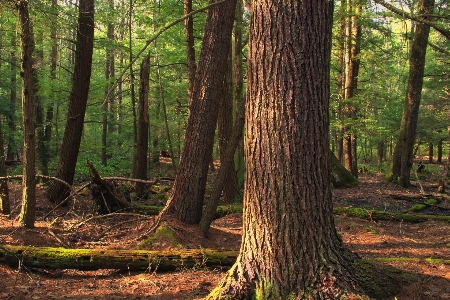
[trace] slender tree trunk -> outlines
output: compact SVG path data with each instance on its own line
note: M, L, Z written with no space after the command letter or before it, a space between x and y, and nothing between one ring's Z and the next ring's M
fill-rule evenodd
M34 51L35 55L34 56L35 66L33 70L34 101L36 106L35 111L36 125L37 145L36 152L38 165L40 172L44 175L49 175L48 165L50 157L49 153L49 149L45 133L46 129L45 118L45 112L44 105L42 97L38 93L40 88L39 84L38 71L37 66L41 66L44 61L44 53L41 47L40 49ZM40 30L36 35L38 45L43 45L43 32Z
M10 64L10 71L11 75L10 82L10 97L9 110L7 116L8 135L7 136L7 154L6 159L10 161L14 160L16 155L17 147L16 147L14 135L16 131L16 121L15 114L17 99L17 78L16 74L17 66L16 67L17 61L16 56L14 51L11 51ZM11 40L11 45L14 50L16 46L16 39L14 34Z
M73 84L69 99L68 115L57 168L56 173L56 177L61 179L72 185L74 177L76 164L83 130L84 120L88 97L92 65L92 61L94 34L94 15L95 9L94 4L95 0L80 0L79 7L79 12L75 61L73 77ZM66 198L70 192L64 184L56 181L52 181L47 191L50 202L58 203Z
M347 119L356 119L357 113L356 115L357 108L347 101L355 96L357 87L357 81L359 70L359 61L361 30L361 26L358 24L361 11L361 5L353 0L347 0L347 12L348 16L346 19L345 32L346 36L344 50L345 61L344 65L345 69L344 74L345 78L344 87L344 99L346 100L346 104L344 108L344 117ZM357 159L357 151L356 134L350 126L346 126L345 131L347 132L344 138L344 155L345 167L356 177L358 176Z
M9 215L11 211L10 209L9 194L8 185L6 180L0 180L0 205L1 213L5 215ZM5 157L3 149L4 149L3 131L2 128L2 118L0 118L0 173L0 177L2 177L6 176L6 172Z
M132 108L133 122L133 142L134 154L137 150L137 120L136 105L135 88L134 83L135 79L133 67L133 64L130 64L129 70L130 74L130 95ZM130 63L134 60L132 48L133 44L133 29L132 25L133 15L134 10L133 7L134 0L129 0L129 16L128 14L129 21L128 25L129 51L129 61ZM132 176L136 175L135 174L135 166L133 163L133 168L131 171Z
M226 182L226 177L229 176L230 172L234 172L234 155L241 139L245 121L245 103L241 103L241 107L236 117L230 138L226 146L226 150L221 155L221 166L213 186L210 198L203 213L199 226L204 236L207 236L211 224L214 218L222 192L225 188Z
M242 53L244 45L243 38L243 6L243 2L238 2L236 9L233 37L234 39L234 43L232 43L232 83L233 103L235 108L238 109L245 100L243 90L244 83L243 74L243 53ZM238 185L238 189L240 190L243 184L244 172L245 165L244 164L244 148L243 139L241 139L235 155L235 170L237 175ZM237 110L235 114L236 115L240 114Z
M32 55L34 47L33 33L28 8L28 1L22 0L15 3L18 10L21 45L21 66L22 88L22 113L24 141L23 146L23 169L22 192L22 207L20 215L20 222L23 226L34 229L36 203L35 192L36 183L35 176L35 148L36 144L35 127L35 113L33 71L33 59Z
M437 156L437 163L442 163L442 154L443 140L441 137L438 141L437 150L438 151Z
M219 146L221 166L227 159L227 153L233 130L233 105L232 82L232 75L231 52L228 59L229 65L229 71L226 77L218 118L218 126ZM224 181L223 189L224 203L232 203L237 197L239 193L237 175L234 168L227 168L227 174L223 177ZM234 167L234 152L231 156L232 164Z
M410 180L410 172L413 162L413 150L416 133L417 124L423 80L425 64L425 58L430 26L426 24L420 23L415 25L415 31L411 49L409 73L407 88L398 140L397 144L394 151L394 160L392 170L392 174L393 178L399 177L399 184L404 187L408 187L411 185ZM420 5L419 14L424 16L424 20L430 20L434 7L434 0L421 0Z
M433 154L434 156L433 149L433 142L430 141L428 145L428 163L431 164L433 163Z
M147 167L148 143L149 121L148 101L149 97L149 79L150 59L149 55L143 59L141 64L140 83L139 95L138 110L139 115L138 124L138 141L135 156L135 169L136 171L135 178L145 180L147 179ZM139 198L147 198L148 194L147 187L144 183L136 183L136 196Z
M227 60L231 43L231 34L236 4L236 0L230 0L209 9L206 22L204 36L194 86L189 117L186 129L184 146L182 150L180 162L178 168L172 195L168 200L169 212L174 214L181 222L189 224L199 224L201 216L206 185L207 174L213 148L215 129L217 122L219 101L228 67ZM210 3L217 2L214 0Z
M194 35L193 28L193 17L185 18L184 24L185 28L186 50L187 64L188 86L188 98L190 102L192 99L193 90L195 78L196 69L195 52ZM189 14L192 10L192 0L184 0L184 15Z

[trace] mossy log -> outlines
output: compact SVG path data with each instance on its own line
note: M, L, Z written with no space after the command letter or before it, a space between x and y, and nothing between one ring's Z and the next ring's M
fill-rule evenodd
M431 220L439 221L450 222L450 216L434 215L419 214L405 213L399 213L368 209L351 207L340 207L334 209L334 213L340 215L344 215L350 217L355 217L377 221L377 220L400 221L416 223Z
M3 245L0 248L0 263L9 265L13 267L18 267L19 263L27 267L51 269L71 269L86 270L109 269L132 270L145 270L149 269L154 270L168 271L182 268L205 267L230 267L236 260L239 251L226 251L207 249L188 249L165 251L129 250L83 249L75 249Z
M165 207L161 206L155 206L140 204L133 204L132 203L131 208L137 212L148 215L156 215ZM215 218L219 218L234 213L242 213L243 209L242 205L230 205L226 206L218 206L218 207L215 214Z

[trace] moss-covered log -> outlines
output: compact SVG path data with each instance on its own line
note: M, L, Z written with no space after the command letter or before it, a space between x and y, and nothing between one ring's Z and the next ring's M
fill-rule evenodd
M361 208L347 207L340 207L334 209L334 213L340 215L344 215L350 217L356 217L365 219L376 220L400 221L409 222L422 222L430 220L450 222L450 216L434 215L417 214L407 213L399 213L376 210L373 210Z
M188 250L188 249L165 251L125 250L85 249L74 249L43 247L37 247L4 245L0 247L0 263L6 264L16 268L20 264L29 267L51 269L73 269L86 270L109 269L136 270L157 269L163 271L170 270L174 270L178 268L207 267L230 267L236 260L239 251L226 251L206 249L197 250L197 249Z
M131 208L135 211L143 214L150 215L156 215L165 207L161 206L155 206L140 204L132 204ZM219 206L216 211L215 218L219 218L234 213L242 213L243 209L242 205L229 205L227 206Z

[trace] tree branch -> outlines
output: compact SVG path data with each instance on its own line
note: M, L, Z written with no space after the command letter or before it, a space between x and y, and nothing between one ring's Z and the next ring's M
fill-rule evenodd
M414 21L428 25L433 28L440 33L449 40L450 40L450 30L448 30L432 22L425 20L418 16L413 15L410 13L406 12L383 0L374 0L374 2L383 6L387 9L404 18L410 19Z

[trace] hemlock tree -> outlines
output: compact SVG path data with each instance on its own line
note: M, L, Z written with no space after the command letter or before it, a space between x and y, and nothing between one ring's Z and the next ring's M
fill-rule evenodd
M147 180L147 163L149 123L149 83L150 61L150 57L146 56L142 61L140 68L140 84L139 91L138 114L138 126L137 145L133 163L135 172L134 177L138 179ZM136 183L136 198L148 198L148 190L146 184L142 183Z
M312 1L304 0L254 0L252 4L249 51L245 143L245 170L243 239L238 260L207 299L278 299L336 299L358 292L352 264L356 256L345 248L336 231L332 213L332 200L330 176L329 119L330 56L333 1L325 0Z
M29 228L34 228L36 200L35 195L35 188L36 184L35 175L35 148L36 144L35 127L35 111L33 79L33 60L32 56L34 45L33 33L28 8L28 1L22 0L16 2L16 7L18 11L21 47L21 66L22 88L22 104L23 136L23 157L22 202L21 212L19 217L21 225L25 226Z
M413 163L413 150L415 141L418 117L423 83L425 64L425 59L426 51L430 29L430 25L425 23L417 23L411 48L411 52L409 60L409 74L406 94L403 106L403 111L402 118L398 140L394 151L392 167L392 179L397 180L401 186L408 187L411 185L410 178L410 173ZM421 0L419 13L426 21L430 21L434 6L434 0Z
M79 11L75 60L74 70L72 82L72 89L69 98L69 103L67 121L62 142L58 164L56 172L56 177L65 181L71 185L73 182L83 129L85 113L87 104L91 73L94 35L94 0L80 0L79 5ZM57 181L52 181L47 191L50 202L58 203L65 199L69 194L70 190L63 184Z
M209 163L211 158L218 113L220 94L223 90L223 86L228 66L227 59L231 46L231 34L233 25L236 0L229 0L208 9L204 35L195 79L189 116L185 134L185 139L174 185L172 194L167 203L167 211L175 216L180 221L187 224L199 224L201 218ZM211 4L219 1L213 0Z

